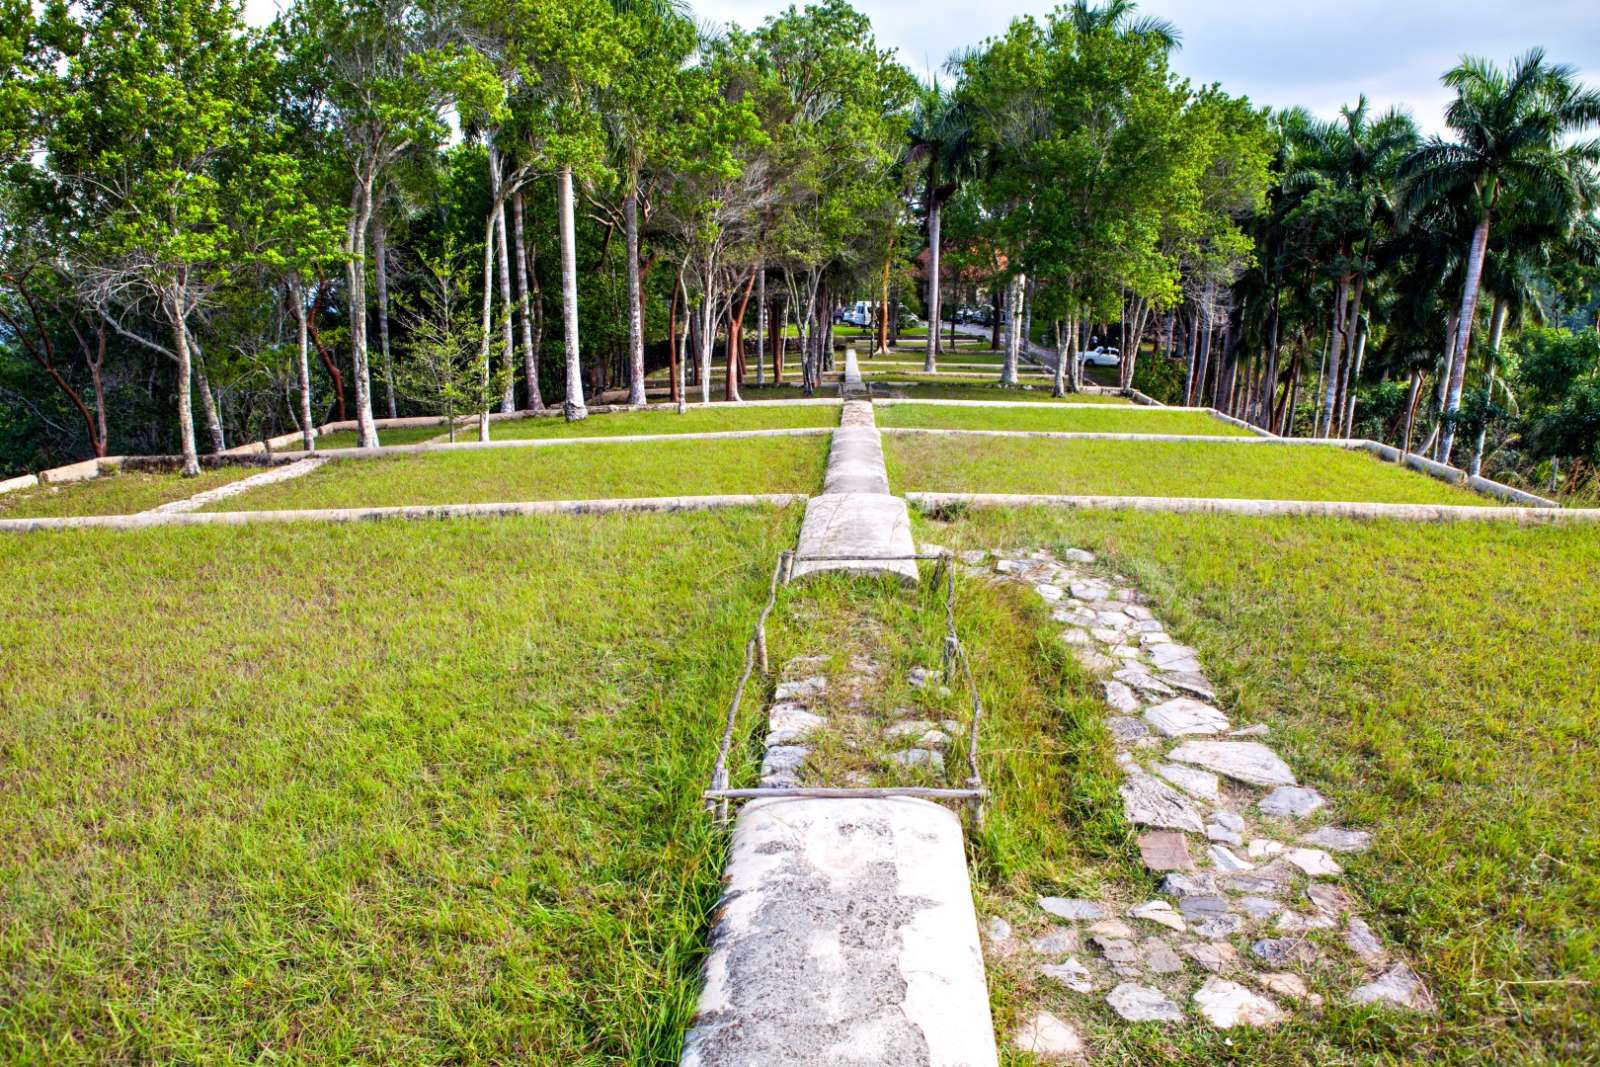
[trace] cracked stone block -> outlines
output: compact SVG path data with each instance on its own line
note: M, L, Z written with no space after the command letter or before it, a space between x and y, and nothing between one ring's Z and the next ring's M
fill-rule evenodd
M1104 683L1104 691L1107 704L1114 710L1123 715L1131 715L1138 712L1140 704L1132 689L1123 682L1113 680Z
M1107 997L1106 1001L1118 1015L1129 1021L1178 1022L1183 1018L1182 1009L1162 992L1152 987L1126 982L1118 985Z
M1258 939L1250 945L1250 952L1276 970L1291 968L1305 969L1318 963L1321 957L1316 947L1306 940L1296 937Z
M1255 870L1224 876L1223 883L1228 890L1236 893L1275 897L1287 892L1297 879L1300 872L1281 860L1275 860Z
M1160 676L1163 681L1173 687L1190 693L1204 700L1213 700L1216 695L1215 687L1197 670L1189 671L1163 670Z
M1236 948L1225 942L1192 943L1182 946L1180 951L1206 970L1213 973L1219 973L1237 968L1241 964Z
M1269 972L1258 975L1261 983L1269 992L1303 1002L1313 1007L1320 1006L1323 998L1310 992L1304 980L1297 975L1286 972L1275 973Z
M1017 1049L1034 1055L1048 1062L1067 1062L1079 1059L1083 1054L1085 1046L1077 1031L1070 1025L1048 1012L1041 1011L1023 1024L1013 1036L1013 1044Z
M1107 726L1114 740L1119 743L1125 744L1145 738L1150 735L1149 728L1142 720L1128 716L1114 716L1107 719Z
M1266 724L1258 723L1230 731L1229 737L1254 737L1267 736L1270 732L1270 727Z
M781 745L767 748L764 755L761 771L763 776L797 772L803 765L810 751L810 747L793 745Z
M1319 847L1333 852L1350 853L1365 851L1371 845L1371 834L1365 831L1359 831L1330 826L1325 826L1303 836L1300 840L1305 844Z
M1052 620L1061 623L1067 623L1085 629L1095 626L1098 622L1095 613L1076 604L1061 604L1054 608L1051 613Z
M1013 940L1013 931L1010 923L1002 917L992 917L985 923L983 928L984 940L992 947L999 951L1004 952L1011 947Z
M1059 964L1048 964L1039 966L1039 973L1045 977L1060 983L1070 989L1082 993L1093 992L1094 986L1093 974L1075 957L1070 957Z
M1292 911L1284 911L1278 917L1274 927L1277 932L1287 934L1302 934L1316 930L1332 929L1336 924L1334 919L1322 913L1308 914Z
M803 739L826 726L827 721L824 717L808 711L804 706L793 702L782 702L770 706L768 714L769 732L764 743L768 747L787 745Z
M1177 662L1191 661L1197 658L1197 651L1191 647L1172 643L1156 646L1150 649L1153 662L1159 667L1166 667Z
M819 674L795 680L780 681L775 688L774 697L777 702L794 701L804 701L821 695L827 687L827 679Z
M943 755L937 751L921 748L912 748L889 754L888 761L907 768L930 768L935 771L942 771L944 767Z
M1061 632L1059 638L1062 642L1070 646L1081 647L1087 647L1091 645L1092 639L1089 633L1083 629L1075 627L1071 627Z
M1074 648L1073 653L1079 664L1087 671L1097 674L1103 674L1116 669L1117 661L1106 655L1084 648Z
M1147 869L1156 872L1193 870L1194 862L1188 850L1187 837L1181 833L1170 831L1152 831L1139 835L1137 842L1142 860Z
M1245 825L1243 819L1233 812L1219 809L1213 811L1206 822L1205 831L1208 841L1240 848L1243 844L1241 833ZM1190 773L1209 773L1207 772L1191 771Z
M1247 851L1248 856L1253 859L1263 859L1282 854L1285 850L1285 846L1280 842L1266 838L1254 838L1248 843Z
M1229 905L1225 897L1212 894L1197 894L1180 897L1178 910L1188 919L1195 921L1216 917L1227 913Z
M1148 775L1132 774L1118 788L1124 802L1125 816L1131 824L1155 828L1202 832L1203 826L1199 813L1190 801L1171 787Z
M1089 933L1100 937L1120 939L1131 939L1135 933L1129 925L1116 918L1107 918L1094 923L1088 928Z
M1233 873L1251 870L1255 870L1255 865L1238 856L1225 846L1212 843L1208 848L1208 856L1214 866L1225 873Z
M1153 619L1153 612L1149 608L1142 605L1134 604L1129 604L1124 608L1124 612L1131 618L1138 621L1147 621Z
M1267 897L1246 895L1238 899L1237 903L1246 916L1253 920L1260 920L1268 918L1284 909L1280 902Z
M1157 775L1193 796L1213 802L1219 799L1220 781L1216 775L1195 768L1163 763L1158 763L1152 768Z
M1201 1015L1214 1026L1225 1029L1241 1026L1264 1027L1275 1025L1284 1019L1284 1013L1271 1001L1234 982L1212 976L1193 995L1193 1000Z
M1181 972L1183 968L1182 960L1166 941L1157 937L1148 937L1141 943L1140 948L1144 965L1153 974L1169 974Z
M1293 848L1284 852L1284 859L1298 868L1311 877L1333 877L1342 873L1342 868L1325 850L1306 848Z
M1098 903L1084 899L1049 896L1040 896L1037 904L1046 912L1057 917L1071 921L1097 921L1106 918L1105 909Z
M1098 950L1108 963L1119 965L1135 965L1139 962L1140 954L1134 942L1125 938L1095 937L1091 939L1091 944Z
M1312 883L1307 887L1305 894L1308 900L1320 911L1331 914L1339 914L1352 910L1354 903L1349 894L1342 888L1324 883Z
M1161 900L1153 900L1132 907L1127 914L1131 917L1156 923L1178 932L1184 932L1187 925L1182 917L1169 902Z
M1076 548L1068 548L1062 553L1061 558L1069 562L1084 564L1091 564L1096 562L1096 556L1088 551Z
M1258 809L1268 815L1282 817L1303 818L1324 806L1325 800L1316 790L1304 787L1286 786L1275 789L1258 803Z
M1352 916L1348 919L1343 935L1344 942L1349 949L1368 966L1377 967L1388 961L1388 953L1368 924L1360 918Z
M1229 728L1229 721L1218 709L1189 697L1177 697L1145 709L1144 717L1156 730L1169 737L1197 734L1210 735L1225 733Z
M1241 915L1228 914L1202 920L1194 924L1193 932L1201 937L1212 940L1221 940L1232 936L1244 928L1245 920Z
M1104 584L1086 581L1076 581L1071 583L1070 588L1071 595L1077 599L1090 602L1108 599L1111 590Z
M1179 762L1193 764L1239 781L1258 786L1294 785L1295 779L1289 767L1270 748L1257 742L1245 741L1191 741L1178 746L1169 753L1169 759Z
M1402 962L1374 981L1358 987L1350 995L1351 1001L1357 1004L1370 1004L1403 1008L1422 1013L1433 1013L1434 1005L1431 995L1418 977Z
M1076 932L1069 929L1055 929L1048 933L1032 940L1029 947L1035 954L1050 957L1058 957L1077 950L1078 942Z
M1130 666L1117 670L1112 677L1138 691L1156 695L1170 696L1175 692L1171 687L1160 681L1141 668Z
M1219 890L1214 876L1208 873L1193 874L1173 873L1166 876L1162 881L1160 888L1163 893L1182 899L1193 896L1216 895Z

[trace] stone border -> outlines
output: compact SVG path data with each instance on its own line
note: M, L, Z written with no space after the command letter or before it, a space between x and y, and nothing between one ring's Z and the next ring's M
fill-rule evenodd
M1048 507L1065 509L1142 511L1187 514L1206 513L1257 516L1312 516L1363 519L1388 519L1418 522L1492 521L1531 525L1554 525L1600 523L1600 508L1585 509L1507 506L1401 504L1389 503L1220 498L972 493L908 492L905 499L926 511L957 505L980 507Z
M1321 439L1299 438L1289 439L1274 437L1225 435L1074 431L994 430L957 428L911 427L883 427L880 432L886 434L918 434L964 436L1035 438L1078 440L1105 440L1135 442L1159 441L1163 442L1208 443L1219 442L1256 445L1311 445L1352 447L1346 442ZM1090 407L1102 408L1106 405L1086 405Z
M1043 403L1036 401L953 399L914 397L874 397L872 401L875 405L922 405L991 408L1017 408L1054 410L1069 409L1089 409L1137 410L1140 405L1138 401L1125 407L1098 403L1077 403L1069 401L1056 403ZM1151 404L1167 411L1183 411L1208 412L1213 409L1196 407L1169 407L1155 404L1152 400ZM1114 390L1107 390L1090 393L1086 390L1079 391L1091 395L1124 395Z
M0 534L88 528L134 530L163 526L236 526L260 523L320 522L345 523L391 519L416 520L516 517L553 514L592 514L634 512L679 512L766 505L784 507L810 499L803 493L760 494L594 499L289 510L139 514L20 519L0 519Z
M554 447L603 443L650 443L684 440L712 440L775 437L821 436L834 433L837 427L825 426L732 431L713 431L672 434L607 435L561 438L537 438L488 441L427 442L371 448L345 448L311 452L299 451L274 453L275 460L294 461L314 456L331 460L368 459L391 455L422 454L514 448Z
M327 462L325 458L308 453L307 458L294 462L273 466L264 471L215 488L198 493L190 497L162 504L140 514L173 514L194 512L217 501L231 498L258 487L300 477L315 470Z

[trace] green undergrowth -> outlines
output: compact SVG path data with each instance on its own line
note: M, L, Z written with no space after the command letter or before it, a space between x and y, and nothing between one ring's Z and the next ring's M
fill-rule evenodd
M0 495L0 519L133 514L219 487L261 472L265 468L246 466L228 466L202 470L198 476L187 479L177 473L118 472L105 474L93 479L56 485L43 485Z
M0 583L33 592L12 602L0 639L0 774L0 1062L25 1064L152 1063L675 1063L697 995L704 930L718 894L723 850L700 805L749 625L767 591L766 561L793 539L799 508L680 514L48 533L0 540Z
M879 427L971 429L1022 431L1175 434L1219 436L1249 436L1249 432L1202 412L1131 406L1104 406L1096 410L1081 409L1053 410L1046 406L1023 408L996 408L906 404L882 406L876 412Z
M894 491L1151 496L1347 501L1494 506L1495 500L1361 453L1330 446L1189 442L1022 439L983 439L886 436L883 444Z
M1305 783L1326 793L1341 824L1372 830L1373 850L1340 859L1385 940L1397 945L1429 983L1442 1008L1435 1018L1370 1012L1331 1001L1320 1019L1303 1016L1271 1033L1175 1034L1150 1027L1112 1026L1092 1036L1099 1063L1588 1063L1600 1056L1600 933L1600 838L1593 825L1600 803L1591 757L1600 721L1600 538L1591 527L1525 528L1496 524L1417 524L1315 519L1019 511L971 511L955 523L923 523L927 535L960 548L1011 545L1088 548L1154 598L1158 616L1179 639L1195 646L1236 717L1269 724L1273 743Z
M673 409L592 414L589 418L573 422L557 417L539 417L503 421L491 424L491 438L495 440L541 438L617 436L624 435L717 432L838 426L839 407L826 405L809 405L705 408L691 404L681 416Z
M264 486L218 504L207 510L270 510L575 499L794 492L813 493L821 484L829 441L827 436L611 444L600 439L586 445L476 450L336 461L296 479Z

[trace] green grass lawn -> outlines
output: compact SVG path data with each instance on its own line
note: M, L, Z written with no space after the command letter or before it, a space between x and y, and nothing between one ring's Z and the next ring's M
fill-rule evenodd
M100 515L132 514L197 494L261 472L265 468L246 466L230 466L203 470L195 478L185 478L176 473L123 472L107 474L87 481L67 483L57 486L41 486L0 495L0 519L10 519Z
M1053 410L1047 406L1020 408L998 408L898 404L878 407L875 412L878 426L886 427L968 429L1026 431L1137 433L1224 436L1248 436L1249 432L1203 413L1128 406L1107 406L1101 409Z
M544 449L499 449L397 456L330 463L297 479L264 486L215 505L205 510L264 510L628 497L819 491L830 439L819 436L628 444L597 441L594 445Z
M861 368L863 379L869 381L900 382L937 384L941 383L995 385L999 383L999 368L991 372L979 370L946 370L930 375L913 368L873 368L869 366ZM1048 392L1052 382L1052 378L1035 368L1021 367L1018 372L1023 384L1036 386Z
M1323 446L1255 445L1194 442L1135 442L1088 440L935 438L890 435L883 440L886 459L894 491L968 492L1362 501L1400 503L1491 505L1495 500L1379 460L1367 454Z
M1050 387L1026 388L1001 387L995 377L967 380L941 375L923 381L892 375L891 380L900 384L891 385L883 381L871 382L872 395L879 397L902 397L914 399L951 400L978 400L1035 403L1114 404L1123 405L1132 403L1127 398L1112 394L1086 393L1070 394L1063 398L1052 397Z
M386 428L379 428L379 443L384 446L422 443L446 433L448 428L442 424L426 426ZM316 450L331 450L357 447L357 432L353 431L337 431L319 436L316 440ZM474 424L464 430L458 426L458 434L464 432L477 432Z
M1181 641L1194 645L1238 718L1269 723L1273 743L1306 783L1326 793L1344 823L1374 831L1372 852L1343 858L1349 883L1374 909L1373 922L1419 967L1441 1003L1439 1017L1369 1016L1331 1000L1321 1025L1302 1021L1266 1034L1235 1030L1175 1040L1168 1031L1112 1025L1096 1036L1101 1063L1593 1063L1600 1054L1600 838L1594 823L1600 802L1592 758L1600 720L1600 537L1587 527L1525 529L1499 524L1430 525L1310 519L1018 511L973 512L953 524L926 523L928 535L953 546L1030 545L1090 548L1156 598L1158 614Z
M542 417L503 421L491 424L491 438L495 440L541 438L590 437L647 434L695 433L838 426L840 410L837 406L812 405L736 408L705 408L691 405L681 416L669 406L665 411L599 413L573 423L557 417ZM474 429L465 439L476 439Z
M786 384L757 386L752 372L747 382L739 387L740 398L744 400L781 400L803 398L804 392L800 385L788 382L798 381L799 369L796 363L791 370L786 370ZM667 388L669 382L662 380L647 383L653 394L649 398L651 405L673 406L665 394L653 391ZM712 401L721 401L726 399L723 376L718 371L713 377L711 395ZM701 395L699 386L691 384L686 387L686 397L691 405L700 401ZM836 396L838 391L831 386L824 385L815 395L820 396ZM617 402L626 401L624 394ZM769 367L768 376L770 381L771 372Z
M29 1064L176 1063L675 1063L696 998L704 925L718 896L722 853L699 804L751 621L766 595L769 561L793 539L800 509L679 514L41 534L0 539L0 583L18 590L0 634L0 750L4 755L0 823L0 1061Z

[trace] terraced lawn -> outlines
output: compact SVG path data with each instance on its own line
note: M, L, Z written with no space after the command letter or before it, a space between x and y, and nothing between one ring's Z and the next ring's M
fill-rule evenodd
M769 561L794 538L799 508L685 514L50 533L0 539L0 584L31 593L11 600L0 636L0 774L0 1059L8 1063L675 1063L698 990L703 929L718 895L722 853L699 803L751 620L766 596Z
M44 518L49 517L132 514L219 487L260 472L262 467L230 466L203 470L195 478L185 478L177 473L118 472L85 481L52 486L43 485L0 495L0 519Z
M423 443L446 433L449 428L441 424L427 426L379 428L379 444L383 446ZM336 431L319 436L316 440L317 450L328 450L345 449L357 447L357 432L352 431ZM476 434L476 424L457 427L458 438L463 434Z
M1158 442L940 437L886 435L883 448L895 492L965 492L1277 499L1434 504L1493 505L1495 500L1359 453L1325 446L1216 444L1201 442Z
M806 405L708 408L691 405L681 416L672 409L594 414L576 422L554 417L540 417L504 421L491 424L491 440L545 438L592 437L650 434L721 432L747 430L834 427L838 425L841 409L836 405Z
M890 404L875 408L876 423L881 427L1063 432L1178 434L1217 436L1251 436L1249 432L1205 413L1133 406L1106 406L1096 410L1079 409L1053 410L1049 407L1005 408L942 406L927 404Z
M1029 387L1030 383L1024 382L1024 387L1001 387L995 375L976 380L957 379L953 376L940 375L930 379L914 381L901 376L895 380L904 384L889 385L882 381L870 383L873 397L899 397L942 400L978 400L1035 403L1096 403L1122 405L1133 403L1125 397L1113 394L1091 393L1071 394L1064 398L1053 398L1049 386Z
M1594 823L1600 800L1592 756L1600 722L1600 539L1593 527L1525 528L1499 524L1425 524L1292 518L1019 511L975 511L952 523L921 522L923 535L952 547L1032 546L1089 548L1151 595L1175 636L1196 648L1236 717L1269 724L1273 744L1308 784L1327 794L1344 823L1374 832L1371 852L1343 857L1350 883L1376 911L1375 924L1416 964L1441 1004L1437 1017L1367 1013L1330 999L1320 1023L1302 1020L1274 1031L1176 1034L1156 1027L1109 1026L1094 1035L1099 1062L1164 1064L1237 1063L1593 1063L1600 1054L1600 838ZM1081 810L1076 787L1062 815L1069 825L1117 811L1115 799Z
M262 510L606 498L817 491L821 483L830 438L825 436L644 443L610 443L598 438L592 445L545 449L518 448L407 455L331 462L298 479L267 485L211 506L208 510Z

